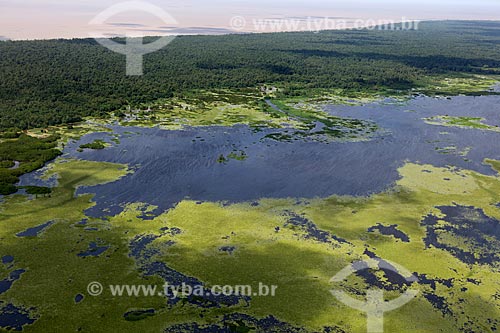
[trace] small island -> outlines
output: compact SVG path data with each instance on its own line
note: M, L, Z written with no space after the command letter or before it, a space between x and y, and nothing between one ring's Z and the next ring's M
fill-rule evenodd
M101 140L95 140L91 143L85 144L80 145L79 148L80 148L79 150L80 152L84 150L85 149L100 150L104 149L109 146L108 145L107 143Z

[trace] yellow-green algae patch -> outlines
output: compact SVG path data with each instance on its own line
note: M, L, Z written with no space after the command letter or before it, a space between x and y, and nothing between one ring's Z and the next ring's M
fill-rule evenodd
M335 323L344 323L346 331L358 332L366 329L364 318L359 312L346 308L331 298L327 281L350 261L366 258L366 249L382 258L401 264L422 278L442 282L422 283L417 287L421 292L416 300L395 312L387 314L386 331L407 331L416 330L422 332L459 331L473 322L484 331L491 331L495 324L489 324L491 318L498 318L500 311L499 303L493 296L498 293L498 267L494 265L467 265L446 251L431 247L427 248L424 242L426 231L421 222L424 217L434 214L439 216L438 205L467 205L481 208L490 216L500 219L500 211L494 204L500 201L500 181L497 177L485 176L471 171L407 164L400 171L402 178L393 190L367 198L334 197L327 199L315 199L306 204L296 205L294 200L274 202L270 199L262 201L259 206L240 204L227 207L212 203L198 205L193 202L183 202L168 214L168 219L185 232L177 238L178 243L166 252L164 260L175 268L212 283L251 283L259 280L280 285L278 297L253 300L250 313L257 316L274 313L282 320L314 330ZM325 243L307 237L303 230L284 227L289 211L305 217L319 228L348 241ZM407 244L393 237L367 232L378 223L395 225L411 239ZM438 309L428 300L433 294L447 303L443 309ZM216 250L223 246L234 246L236 249L231 257ZM363 291L366 285L354 278L352 287Z
M498 75L462 75L456 76L444 77L440 76L428 78L423 86L414 90L422 92L425 94L434 95L445 95L449 96L454 95L464 94L468 95L473 94L480 94L490 92L500 79Z
M79 161L62 161L54 163L47 175L58 173L58 185L51 197L29 200L18 195L2 203L0 215L0 252L15 256L15 267L27 270L8 292L0 295L0 300L35 308L32 313L40 318L32 325L24 327L26 332L65 331L106 332L112 331L135 332L141 331L160 332L171 325L196 322L201 326L217 323L224 314L238 312L261 318L271 315L280 320L310 331L322 331L329 325L346 332L366 331L366 318L363 313L349 308L337 301L330 293L330 289L340 287L329 283L330 278L350 263L373 255L400 264L419 277L420 282L410 286L421 291L416 299L399 309L385 315L385 330L389 332L424 332L493 331L500 317L500 276L498 264L467 264L450 251L426 244L429 231L422 221L435 217L444 226L448 217L438 207L466 206L481 209L489 218L500 220L500 178L463 170L408 163L399 170L401 178L392 190L365 198L337 197L297 201L290 199L263 199L256 203L228 204L205 202L182 201L174 208L150 220L141 219L145 212L151 212L154 208L141 203L132 203L120 214L107 220L88 219L87 225L99 230L88 231L77 223L85 218L83 211L91 206L90 195L72 197L76 187L117 180L128 173L126 167L114 164ZM184 302L168 307L163 297L112 297L108 291L98 298L86 294L87 283L97 281L103 284L153 284L161 286L163 282L158 276L144 277L137 263L130 255L130 242L140 235L153 235L154 259L183 274L198 279L207 286L249 284L255 288L260 283L278 286L276 297L252 297L249 306L241 304L230 307L203 308ZM343 287L355 297L362 299L369 283L360 276L352 276ZM36 238L18 238L16 233L51 220L57 222ZM368 231L377 224L394 226L409 238L408 243L392 236ZM98 257L80 258L78 254L87 249L90 242L97 242L110 248ZM124 318L125 312L154 308L155 315L132 323ZM443 236L440 241L454 247L462 247L461 243ZM386 292L388 298L399 297L400 289ZM84 300L78 304L73 300L76 294L85 295ZM498 172L500 162L487 160ZM0 273L4 277L9 272L3 267ZM176 228L180 233L164 232ZM471 251L470 242L463 248ZM233 249L229 254L224 248Z
M42 129L41 128L28 130L28 134L35 137L46 137L52 135L57 135L61 138L58 140L60 148L64 148L64 147L68 142L78 140L85 135L92 133L101 132L112 132L112 130L107 127L111 122L111 120L107 121L103 119L87 118L86 121L68 125L49 126L49 127Z
M64 159L60 159L50 165L44 176L46 179L56 174L59 181L59 187L68 189L80 186L92 186L118 180L122 177L130 173L127 166L119 164L104 162L97 162L84 160Z
M472 176L473 172L452 167L442 168L438 168L431 165L407 164L398 170L402 178L398 182L399 185L414 191L428 191L439 194L469 194L478 189L480 187Z
M463 117L441 116L433 116L435 117L426 118L424 119L427 124L439 126L451 127L455 127L469 129L476 129L492 131L496 132L500 132L500 128L498 126L494 126L488 125L484 123L485 118L475 117Z
M185 96L159 100L154 103L144 106L139 110L128 110L115 113L115 115L120 114L119 120L120 124L127 126L150 127L159 127L165 129L181 129L185 127L214 126L231 126L239 124L260 127L280 128L287 127L298 127L301 123L282 115L278 115L267 112L262 101L262 96L255 91L246 92L228 91L221 90L216 92L202 91L197 91Z
M118 254L121 248L119 235L104 232L109 228L106 223L101 221L99 234L87 234L75 224L85 218L83 211L91 207L91 195L73 196L76 187L100 184L115 181L127 174L127 166L116 164L74 160L62 161L53 164L49 174L58 173L58 186L49 197L30 200L22 196L15 196L7 199L0 205L0 253L14 257L14 268L27 270L10 290L1 296L1 300L34 309L32 315L39 318L35 325L24 327L27 332L73 331L86 326L86 322L95 323L98 318L113 312L112 306L96 310L92 305L76 307L74 300L76 295L85 291L86 281L95 280L104 275L117 273L117 279L123 279L130 275L128 268L120 270L120 265L127 264L126 253ZM81 258L77 255L88 248L89 243L99 240L111 245L105 258ZM15 236L20 232L48 221L56 222L37 237L22 238ZM104 329L105 325L90 331L99 331Z

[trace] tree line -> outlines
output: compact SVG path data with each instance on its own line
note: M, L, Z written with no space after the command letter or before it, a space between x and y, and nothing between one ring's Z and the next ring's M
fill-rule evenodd
M15 128L23 130L29 128L76 122L87 116L106 117L110 112L199 89L232 89L254 87L264 84L273 84L282 87L287 94L293 95L312 88L339 88L356 91L386 89L406 90L422 85L428 75L471 74L500 74L500 23L448 21L422 23L419 30L402 31L354 30L337 31L210 36L183 36L177 38L165 48L145 57L144 76L128 78L125 74L125 57L110 51L90 39L0 42L0 130Z

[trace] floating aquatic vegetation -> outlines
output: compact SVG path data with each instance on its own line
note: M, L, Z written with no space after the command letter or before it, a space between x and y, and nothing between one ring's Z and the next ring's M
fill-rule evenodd
M137 321L142 320L155 315L155 309L148 309L146 310L136 310L130 311L124 314L124 316L125 320L130 321Z
M271 316L261 319L256 318L249 315L238 313L234 313L221 317L218 324L205 324L205 325L194 322L193 323L181 324L169 327L165 331L165 333L180 333L197 332L201 333L224 332L239 332L243 333L250 332L264 332L287 333L305 333L308 331L303 328L293 326L285 322L283 322ZM341 331L327 331L330 332L343 332Z
M376 123L370 121L332 116L325 112L308 108L303 108L291 107L285 103L275 100L266 100L266 102L272 109L282 113L304 124L297 130L292 131L292 133L287 133L288 131L269 134L264 138L285 142L300 140L320 142L343 141L363 141L372 139L374 136L379 134L379 128Z
M293 212L288 211L284 214L291 216L284 225L284 227L297 227L302 230L306 233L305 238L308 239L313 239L325 243L349 243L344 239L340 238L326 231L320 229L312 222L306 218L293 213Z
M445 166L456 162L454 154L443 156L419 141L412 141L414 131L401 140L409 147L406 154L389 157L374 148L385 145L388 153L400 153L406 146L390 144L398 137L374 143L320 145L329 149L315 151L316 143L268 144L286 146L288 150L266 166L260 174L269 189L289 189L279 193L262 191L235 198L245 188L239 185L221 195L211 197L195 194L218 190L215 186L191 188L187 201L185 193L173 198L150 193L155 185L175 171L170 165L157 174L138 168L148 177L135 179L136 185L145 180L145 191L137 191L142 200L123 200L117 214L112 208L102 220L85 217L84 211L103 200L99 195L102 188L86 189L98 195L73 194L78 186L113 182L127 174L127 167L115 164L81 161L53 164L60 181L51 197L26 201L26 197L13 197L3 201L0 213L0 250L16 258L14 263L0 265L0 274L8 279L12 266L29 268L0 298L8 303L7 297L34 307L39 318L30 330L41 331L50 325L57 331L171 331L227 332L250 330L268 332L353 332L366 331L366 319L361 313L343 306L332 298L328 282L335 273L355 261L368 257L379 260L379 270L365 269L346 283L346 290L363 299L368 287L382 288L388 297L397 297L409 284L387 270L388 260L405 265L420 281L414 285L422 292L412 303L385 317L386 330L393 332L416 330L424 332L485 332L498 330L499 307L498 270L483 260L495 254L497 222L500 218L500 210L494 205L500 201L500 182L497 174L500 164L494 161L483 162L483 155L494 156L495 146L485 143L479 153L476 145L471 152L471 169ZM276 297L228 298L182 298L178 301L168 301L166 297L134 298L84 297L86 283L95 279L106 285L115 283L161 285L165 282L203 284L206 290L215 284L236 284L260 281L279 285ZM202 135L206 140L202 146L191 141L199 132L182 131L191 148L179 153L180 148L161 156L176 158L195 149L204 152L210 144L218 148L205 159L188 157L178 164L181 171L203 164L216 167L199 177L206 180L213 170L237 170L234 174L225 174L216 180L229 186L238 180L234 175L246 176L238 167L251 167L265 155L277 154L276 150L257 151L250 143L258 140L239 128L235 136L212 142L208 133ZM230 162L222 167L213 158L222 153L226 154L236 148L227 142L237 136L245 140L235 149L247 151L249 157L244 163ZM41 238L23 239L15 236L19 230L31 228L50 218L57 221ZM99 256L79 260L76 255L91 249L86 247L92 242L112 248ZM173 137L163 131L149 130L142 133L149 145L158 135L161 149L166 149L164 142ZM329 196L346 183L349 188L369 188L369 192L346 192L355 196ZM152 212L137 202L148 202L155 197L170 203ZM474 254L475 263L469 264L453 255L455 247ZM173 180L182 176L182 171L160 186L162 191L184 189ZM289 169L291 176L271 183L265 176L274 170L281 175ZM497 133L466 131L471 139L478 137L493 138ZM424 245L429 232L436 234L436 244L452 249ZM121 148L114 147L105 151L127 163ZM293 182L294 178L304 177L304 187L297 192L289 191L303 184ZM378 176L389 174L393 170L380 187L373 185ZM259 179L252 174L247 187L254 190ZM119 194L130 190L121 181L115 185ZM65 270L55 270L50 261L58 259ZM322 156L334 157L340 164L327 164ZM81 154L92 159L101 153L89 151ZM314 188L304 199L296 196L309 188ZM445 209L456 206L465 207L454 213ZM450 128L451 137L463 131ZM433 126L419 124L435 134ZM86 227L98 228L92 233L84 232ZM302 144L303 151L297 156L297 144ZM41 292L40 280L48 287ZM88 226L74 227L84 220ZM399 120L395 112L387 117ZM155 168L165 164L162 158ZM95 314L90 321L87 313Z
M424 119L427 124L433 125L453 127L486 130L491 131L500 132L500 127L496 126L489 125L484 123L485 119L480 117L463 117L441 116L433 116L435 117L426 118Z
M424 240L427 246L433 246L440 249L446 250L462 261L468 264L488 264L498 267L500 263L500 255L498 251L500 247L500 222L497 220L486 215L482 209L474 207L456 205L454 206L443 206L437 207L444 216L429 215L422 221L422 225L427 228L427 235Z
M204 286L203 282L193 277L188 276L171 268L164 262L157 260L157 256L161 254L160 250L151 244L161 236L153 235L139 235L130 242L130 256L134 258L141 272L146 276L160 276L168 285L175 286L179 286L184 285L192 287L194 289L199 286ZM174 298L166 296L168 305L172 306L180 302L186 302L204 308L208 308L226 306L234 306L244 304L250 302L250 297L246 296L228 295L216 295L208 288L203 288L203 296L199 295L189 295L185 298ZM167 241L167 246L174 246L175 242L171 241ZM178 234L175 229L170 234L174 236Z

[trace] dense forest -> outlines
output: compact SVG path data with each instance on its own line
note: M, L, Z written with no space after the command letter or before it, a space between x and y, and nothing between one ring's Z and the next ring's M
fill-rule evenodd
M20 134L16 140L7 140L0 143L0 195L5 195L15 193L18 189L15 185L19 180L18 176L31 172L40 168L47 162L61 155L61 151L56 149L58 136L51 136L44 138L37 138L24 134ZM29 187L27 193L36 194L47 194L44 188ZM18 164L16 167L16 161Z
M31 41L0 41L0 129L15 128L24 129L78 121L82 116L103 115L128 105L132 106L196 89L256 87L261 84L277 84L289 94L296 94L298 89L317 88L340 88L356 90L375 90L384 88L407 89L421 85L427 76L468 73L500 74L500 22L447 21L421 23L420 29L411 31L357 30L291 33L255 34L216 36L184 36L176 38L168 47L145 57L145 76L128 78L125 74L125 57L110 51L90 39Z

